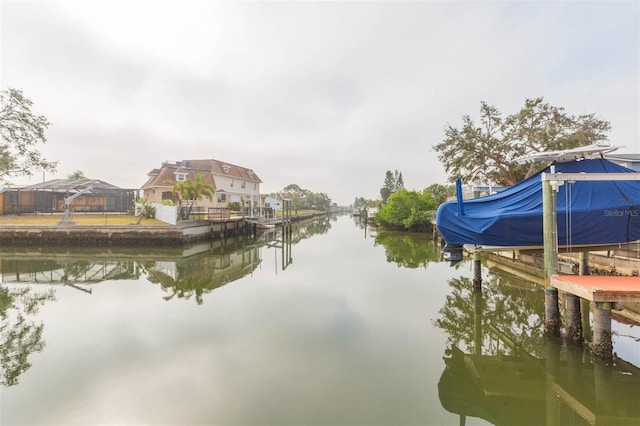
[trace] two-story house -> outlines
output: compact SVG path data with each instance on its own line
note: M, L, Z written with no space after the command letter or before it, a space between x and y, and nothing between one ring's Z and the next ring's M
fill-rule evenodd
M205 208L212 207L228 207L232 203L237 203L247 209L256 212L260 209L260 186L261 180L252 169L239 166L213 159L205 160L195 160L169 161L163 162L160 168L151 170L148 174L148 180L142 186L143 196L147 201L160 203L165 199L170 199L176 201L172 193L172 188L176 182L184 181L188 178L193 181L199 174L203 174L203 182L212 185L215 189L213 200L205 196L203 200L198 201L198 205Z

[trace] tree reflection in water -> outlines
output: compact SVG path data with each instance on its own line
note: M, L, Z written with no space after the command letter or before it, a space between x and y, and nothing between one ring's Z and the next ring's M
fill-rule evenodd
M543 357L544 339L543 330L544 294L543 289L532 283L527 283L515 277L511 278L505 275L497 275L493 273L483 283L481 292L474 293L472 279L464 277L452 279L447 282L452 290L440 311L441 317L435 320L434 324L448 333L448 344L465 348L476 353L511 354L518 348L522 348L535 356ZM479 342L477 338L478 327L482 332L483 338ZM506 339L510 345L499 344Z
M28 359L31 353L42 351L45 346L42 336L44 326L43 322L38 324L27 318L36 314L38 310L46 301L55 300L55 293L53 289L45 291L34 291L31 287L11 288L0 284L0 317L1 321L0 330L0 363L2 370L0 384L4 386L13 386L17 384L20 375L32 366Z
M460 423L464 424L467 417L478 417L497 425L522 425L559 424L582 425L595 424L618 425L640 424L640 405L636 402L640 386L640 368L618 358L607 366L591 358L588 349L548 338L543 335L544 296L542 287L493 268L481 291L474 291L471 279L464 277L448 280L451 290L434 324L448 333L448 346L445 350L445 367L438 384L438 392L442 406L447 410L460 416Z
M287 244L290 251L290 245L319 234L326 234L331 226L332 217L323 217L309 222L294 224L289 238L289 234L283 236L282 230L278 228L259 234L253 238L237 237L221 241L214 242L208 250L195 255L176 260L170 270L159 264L148 266L146 270L147 277L150 282L160 284L162 290L166 292L165 300L171 300L175 298L189 299L193 297L197 304L202 304L204 300L204 295L222 286L239 279L253 272L263 262L261 248L266 247L272 250L276 250Z
M399 267L412 268L426 268L429 263L439 261L439 252L436 248L432 240L432 235L425 233L401 233L393 231L378 230L375 240L375 244L384 246L387 262L392 263L396 263Z

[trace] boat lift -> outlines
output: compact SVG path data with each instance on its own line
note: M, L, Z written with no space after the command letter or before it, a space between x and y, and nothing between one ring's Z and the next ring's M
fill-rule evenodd
M71 224L70 211L70 205L73 200L84 194L93 190L93 185L89 185L89 186L70 196L64 198L65 208L63 219L60 223L67 224Z

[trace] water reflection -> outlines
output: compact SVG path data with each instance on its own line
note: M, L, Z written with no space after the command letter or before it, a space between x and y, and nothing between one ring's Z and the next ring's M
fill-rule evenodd
M1 321L0 330L0 350L1 368L0 385L11 386L18 384L18 379L21 374L30 368L29 355L43 350L45 346L42 336L44 326L43 322L37 323L31 319L45 302L55 300L55 294L53 290L37 291L30 287L18 288L10 288L0 285L0 317Z
M83 249L59 247L45 248L22 247L13 249L0 249L0 351L2 374L0 386L13 386L18 384L19 376L30 368L29 356L46 348L43 338L44 323L35 323L31 318L37 314L38 308L47 302L56 301L56 285L68 286L95 296L90 287L96 283L145 278L149 282L157 285L165 293L164 300L193 299L198 304L202 304L207 293L250 274L267 258L276 260L275 270L284 270L293 260L292 245L311 236L326 233L331 226L332 218L327 217L314 221L295 225L285 232L279 228L269 230L250 237L238 237L202 243L180 248L171 247L135 248L124 247L90 248ZM263 249L274 251L265 257Z
M637 397L640 386L640 368L618 357L610 366L593 361L588 349L545 339L543 332L544 295L542 288L493 268L481 292L473 290L471 279L465 277L448 280L452 290L434 323L448 333L448 344L444 356L445 368L437 385L441 404L446 410L459 415L460 424L464 424L467 417L478 417L497 425L550 424L588 425L601 424L613 425L640 424L640 408Z
M433 243L431 234L423 233L401 233L382 230L378 230L374 236L376 245L384 246L387 262L395 263L399 266L407 268L426 268L430 262L439 262L439 251Z
M330 229L332 218L327 217L306 223L294 225L288 233L279 228L268 230L251 237L240 236L211 242L205 242L180 248L172 247L135 248L125 247L91 248L27 248L0 249L0 284L64 284L79 287L107 281L137 279L143 277L161 285L162 290L172 292L171 297L189 297L192 293L200 302L203 293L250 274L263 261L260 250L264 247L282 249L285 253L285 268L292 262L291 246L306 238L325 233Z

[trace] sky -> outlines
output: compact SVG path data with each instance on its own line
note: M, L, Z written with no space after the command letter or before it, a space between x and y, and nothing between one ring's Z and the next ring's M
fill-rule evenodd
M463 114L477 119L481 102L489 103L506 115L517 112L528 98L540 97L574 115L592 114L611 123L610 144L623 146L618 153L640 153L640 2L518 1L290 1L286 2L116 1L1 1L0 12L0 88L18 88L34 103L33 112L50 120L46 144L37 146L46 159L59 161L57 172L45 174L44 179L65 178L76 170L124 188L140 188L147 179L147 173L167 161L211 158L253 169L262 180L261 193L276 192L293 183L313 192L325 193L339 205L352 204L356 196L376 200L387 170L402 172L405 188L419 191L434 183L447 184L447 175L432 147L443 140L446 126L461 127ZM15 184L34 184L44 180L41 171L30 178L12 179Z

